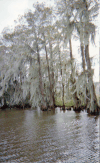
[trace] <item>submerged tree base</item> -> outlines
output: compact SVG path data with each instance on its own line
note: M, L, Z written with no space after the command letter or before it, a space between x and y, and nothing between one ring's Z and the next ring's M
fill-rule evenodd
M73 110L79 112L85 110L86 110L86 106L82 106L84 105L77 107L73 107Z
M48 106L50 105L46 106L43 106L43 105L40 107L42 111L49 111L55 109L56 106L55 105L53 106L54 105Z
M42 105L41 108L42 111L47 111L48 109L46 106Z
M9 105L4 105L0 107L0 109L4 110L11 107L7 106Z
M66 110L71 110L71 107L67 107Z
M29 104L22 104L24 105L21 104L9 105L6 104L0 107L1 111L2 110L8 109L6 108L12 109L16 109L14 108L19 109L31 108L31 105Z
M92 112L92 110L91 112L89 108L88 107L87 112L87 113L93 115L100 115L100 106L97 106L95 110L95 111Z
M83 105L79 107L72 106L66 107L65 105L61 106L61 105L48 106L48 107L43 105L40 107L42 111L50 111L58 107L62 109L60 110L66 111L64 110L69 110L70 111L72 107L73 109L73 111L78 112L85 110L86 110L88 114L95 115L100 115L100 106L97 106L94 112L90 111L89 107L88 110L85 105ZM21 109L29 108L33 107L29 104L25 104L21 105L23 104L9 105L6 104L0 107L1 110L9 109L7 108L12 109Z

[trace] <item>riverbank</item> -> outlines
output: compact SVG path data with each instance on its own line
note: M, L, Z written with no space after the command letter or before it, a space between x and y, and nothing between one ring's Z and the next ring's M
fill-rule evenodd
M62 106L64 105L55 105L55 107L54 108L50 108L49 106L49 108L42 110L44 109L40 109L40 110L45 111L50 111L55 109L56 108L60 108L60 110L66 111L67 110L71 111L72 110L76 112L86 111L88 114L95 115L100 115L100 107L98 107L96 112L94 112L90 113L89 109L86 109L86 105L85 107L84 105L78 108L77 108L72 105L67 106L69 105L68 104L66 105ZM9 110L13 109L17 110L21 110L32 109L30 110L35 109L30 106L32 105L27 105L29 104L25 105L24 104L24 108L22 105L15 105L11 106L5 105L1 107L0 106L0 110L5 110L8 109L6 110L10 109Z

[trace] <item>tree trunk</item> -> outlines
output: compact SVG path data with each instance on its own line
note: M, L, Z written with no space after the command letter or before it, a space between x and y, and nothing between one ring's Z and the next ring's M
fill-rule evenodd
M63 76L62 65L60 52L59 43L58 41L58 47L59 55L60 67L60 72L62 80L62 97L63 107L65 107L64 100L64 89Z
M63 91L62 100L63 102L63 106L65 106L64 101L64 84L62 84Z
M49 43L50 51L51 65L51 78L52 84L51 82L52 88L51 92L52 92L53 106L52 105L53 109L55 105L55 99L54 86L55 82L54 81L54 74L53 61L52 50L52 46L50 40Z
M42 98L43 102L42 100L42 104L41 108L42 110L46 110L47 108L46 107L46 103L44 97L44 91L42 79L41 68L40 57L38 45L37 43L37 59L39 66L39 76L40 90Z
M70 53L71 65L71 79L72 85L74 85L76 81L73 75L73 69L74 71L73 62L72 48L71 39L69 39L69 40ZM73 97L75 105L76 111L77 109L78 108L79 108L81 102L80 101L78 97L77 98L77 93L76 91L73 95ZM73 86L72 88L73 92L75 90L75 86Z
M85 58L84 49L85 49L83 44L81 42L80 48L81 46L81 51L82 63L83 72L85 72ZM84 99L84 105L87 107L88 100L85 96ZM84 86L86 90L86 96L88 96L88 91L86 87L86 85ZM83 94L83 96L84 96L84 95Z
M84 51L84 47L81 43L81 50L82 62L82 66L84 72L85 70L85 58Z
M50 72L49 63L47 51L46 44L45 46L46 58L48 71L49 82L50 86L50 104L51 102L50 108L52 104L53 103L52 90L52 85L50 76Z
M91 85L91 88L89 90L90 97L90 101L87 102L90 104L90 108L88 109L90 109L90 113L93 113L98 111L98 106L97 99L95 91L95 89L93 81L93 77L92 74L93 76L92 72L90 59L89 54L89 45L86 45L85 48L85 55L87 66L88 72L89 70L88 75L88 81Z

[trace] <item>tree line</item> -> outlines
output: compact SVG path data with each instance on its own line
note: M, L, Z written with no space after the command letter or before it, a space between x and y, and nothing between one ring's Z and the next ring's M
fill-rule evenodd
M15 26L14 30L8 29L4 30L0 42L0 96L1 106L14 106L18 105L23 107L28 106L36 107L39 106L42 110L46 110L48 107L53 108L57 105L57 100L60 99L62 100L62 106L64 107L68 100L73 100L74 104L74 109L78 110L83 106L88 109L90 113L98 112L99 110L98 103L95 91L93 80L93 72L91 60L89 52L89 46L91 41L94 42L96 33L96 28L95 24L93 20L97 17L99 8L97 0L89 1L91 0L75 0L77 1L69 0L63 0L59 1L56 1L56 5L53 7L48 7L43 4L38 4L34 5L34 11L30 11L19 18L18 25ZM77 38L79 41L80 52L81 58L80 70L78 70L73 49L73 41Z

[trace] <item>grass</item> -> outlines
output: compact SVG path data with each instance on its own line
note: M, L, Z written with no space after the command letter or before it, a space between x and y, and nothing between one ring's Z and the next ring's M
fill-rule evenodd
M56 98L55 103L57 106L63 106L63 100L62 102L61 98ZM66 101L65 99L65 106L68 107L75 105L74 104L73 100L70 100Z

